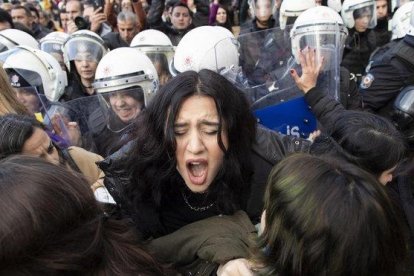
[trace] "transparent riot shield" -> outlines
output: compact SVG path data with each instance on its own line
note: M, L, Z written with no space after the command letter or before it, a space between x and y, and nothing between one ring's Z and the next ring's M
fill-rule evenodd
M61 104L49 101L45 95L38 92L36 87L27 86L29 87L14 87L17 98L26 108L29 112L35 116L37 120L44 124L49 135L53 141L61 147L65 148L72 145L76 145L76 137L79 136L79 131L75 128L69 127L67 118L62 116L54 116L56 109L62 110ZM60 111L60 113L64 113Z
M123 138L128 131L132 128L132 125L144 107L144 97L142 89L135 87L126 89L121 91L104 93L72 100L63 104L66 112L63 116L68 118L78 124L82 135L82 147L89 150L97 153L105 157L112 153L124 142ZM54 116L62 116L58 109Z
M326 93L337 99L339 94L339 68L341 53L341 36L338 30L338 26L331 26L329 32L315 30L314 32L304 29L294 33L290 39L289 27L282 31L278 28L243 35L239 37L240 47L240 63L250 86L245 91L252 104L252 108L258 118L259 123L269 128L285 134L306 137L317 128L317 121L304 99L303 94L297 87L289 71L294 68L301 76L301 67L298 52L302 51L315 50L317 62L322 62L322 55L324 61L323 68L318 80L318 85Z

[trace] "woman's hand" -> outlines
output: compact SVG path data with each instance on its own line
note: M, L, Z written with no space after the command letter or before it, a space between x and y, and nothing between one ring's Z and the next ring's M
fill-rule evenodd
M220 265L218 269L217 274L219 276L253 276L253 274L251 270L250 269L250 264L248 260L243 258L232 260L222 265Z
M317 137L321 135L321 131L320 130L316 130L309 134L309 137L306 139L312 142L313 143Z
M78 124L75 122L70 122L67 117L64 116L58 113L59 114L54 114L52 118L51 119L52 126L56 134L65 139L68 140L69 144L73 146L81 146L81 133Z
M299 89L306 94L308 91L316 86L318 76L320 72L323 65L323 57L321 58L322 62L318 63L316 60L316 53L315 49L307 47L305 49L301 50L298 54L300 61L302 70L302 74L303 75L299 76L294 68L290 70L291 75Z

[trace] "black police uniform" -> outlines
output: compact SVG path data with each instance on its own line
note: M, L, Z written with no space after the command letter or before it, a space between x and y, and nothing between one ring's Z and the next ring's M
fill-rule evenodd
M406 86L414 83L414 37L408 35L403 39L394 45L395 46L386 51L379 60L372 63L369 71L363 78L360 85L360 91L362 95L365 109L383 116L390 118L390 109L391 111L393 101L400 91Z
M342 62L341 65L348 69L352 73L358 78L358 84L360 80L365 71L365 67L367 66L371 53L375 50L377 46L376 41L376 35L373 30L369 29L364 32L357 32L354 28L349 31L349 35L346 39Z

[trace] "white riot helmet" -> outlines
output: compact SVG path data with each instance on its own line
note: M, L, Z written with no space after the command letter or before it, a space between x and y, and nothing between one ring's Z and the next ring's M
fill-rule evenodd
M297 63L299 64L300 60L298 56L299 51L308 46L309 47L316 50L318 63L320 62L319 58L324 57L326 63L324 67L323 67L325 71L332 70L338 66L341 58L345 40L348 34L347 28L344 25L342 19L337 12L330 8L323 6L319 6L310 9L301 14L297 19L290 33L292 48L292 53Z
M414 6L414 2L408 2L397 9L397 10L394 14L392 20L392 40L402 38L408 33L408 31L412 25L410 23L411 18L412 10Z
M162 85L168 80L171 76L169 72L169 65L172 61L174 54L175 47L173 46L171 41L168 36L157 30L145 30L137 34L133 39L130 46L148 56L154 65L157 70L158 76Z
M411 13L410 26L408 30L407 35L414 36L414 6L411 11Z
M170 70L173 75L177 75L179 73L192 70L197 72L203 69L208 69L216 72L220 72L234 68L239 67L239 55L238 51L239 45L233 34L225 28L217 26L202 26L192 30L185 35L177 46L174 57L173 62L170 67Z
M6 51L15 47L19 45L26 46L28 46L35 49L39 49L39 44L37 40L30 35L25 32L15 29L8 29L0 31L0 52Z
M377 23L376 10L376 4L375 0L345 0L342 5L341 15L344 23L347 27L351 29L355 26L355 19L359 18L363 16L369 16L369 21L367 27L371 29L375 27Z
M341 0L328 0L327 2L327 6L333 9L337 12L339 13L340 12L342 8L342 4Z
M65 42L69 37L69 35L63 32L59 32L55 31L48 34L40 40L40 48L41 50L50 54L54 56L58 61L62 68L62 69L66 71L66 69L63 57L63 45Z
M69 72L71 70L70 66L70 62L76 60L95 60L98 64L101 59L108 51L102 38L95 33L91 31L87 30L80 30L72 33L63 45L63 49L64 61L66 66Z
M280 8L279 17L280 29L284 30L287 24L288 25L289 25L293 24L296 18L305 11L311 8L316 6L315 1L316 0L283 0L281 5Z
M158 90L158 78L156 70L151 61L147 56L131 48L126 47L122 47L113 50L103 57L99 63L97 68L93 85L95 91L99 94L124 91L130 88L140 87L140 90L145 100L145 104L147 104Z
M10 50L1 54L0 59L3 63L3 67L9 76L12 85L15 89L22 88L30 89L40 94L44 94L49 101L58 101L63 94L64 90L67 85L67 80L66 73L61 68L57 60L49 54L40 50L31 48L26 46L18 46Z

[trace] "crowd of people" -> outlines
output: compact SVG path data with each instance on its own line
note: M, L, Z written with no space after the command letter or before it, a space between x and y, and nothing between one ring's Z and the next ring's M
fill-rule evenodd
M0 206L3 210L0 222L0 275L195 275L243 276L256 275L413 275L414 265L414 2L379 0L211 0L14 0L0 3Z

